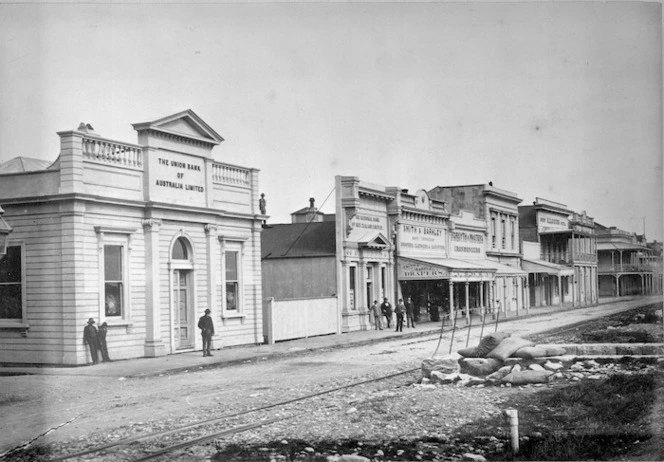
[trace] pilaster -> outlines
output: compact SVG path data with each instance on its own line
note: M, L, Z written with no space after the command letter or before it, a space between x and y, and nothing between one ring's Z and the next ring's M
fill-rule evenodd
M60 155L59 159L60 167L60 181L59 194L65 194L83 192L83 174L84 170L83 161L83 134L75 131L67 131L65 132L58 132L60 139Z
M142 223L144 230L146 271L145 277L146 283L146 304L145 308L146 320L146 341L144 346L145 356L150 357L164 356L166 353L166 348L161 337L160 275L159 252L159 233L161 225L161 220L152 218L144 219Z

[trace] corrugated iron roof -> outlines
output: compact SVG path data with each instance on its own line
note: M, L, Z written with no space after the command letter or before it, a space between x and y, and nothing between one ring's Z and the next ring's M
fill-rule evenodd
M19 156L0 164L0 174L18 173L43 170L45 170L54 162L45 160Z
M319 222L288 224L280 224L270 225L262 229L261 238L261 247L262 259L290 258L295 257L309 257L332 256L336 255L335 221Z

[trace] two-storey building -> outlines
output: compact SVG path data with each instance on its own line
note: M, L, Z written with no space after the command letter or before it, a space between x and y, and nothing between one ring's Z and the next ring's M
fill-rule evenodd
M7 257L0 261L0 362L81 365L91 361L83 341L83 329L90 317L109 326L107 341L112 359L162 355L197 350L203 347L196 322L206 308L211 309L216 329L212 347L262 343L260 241L261 223L265 218L258 209L258 170L216 161L212 152L224 139L193 111L188 110L152 121L132 125L139 135L137 144L103 138L88 124L81 124L78 129L60 132L60 156L45 169L0 168L0 201L5 211L4 217L13 229L9 237Z
M529 281L531 304L535 306L570 303L574 306L580 306L596 304L598 300L596 242L594 220L583 212L579 214L569 210L566 205L537 197L532 206L519 206L519 216L520 234L524 256L522 266L529 274Z
M616 228L596 224L597 230L597 246L599 285L599 295L607 297L631 295L636 294L646 295L661 293L661 257L656 256L658 246L651 246L645 241L645 237Z

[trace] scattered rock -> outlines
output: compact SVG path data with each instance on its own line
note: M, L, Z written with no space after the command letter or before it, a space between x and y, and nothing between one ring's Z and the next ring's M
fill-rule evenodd
M556 362L547 361L543 366L544 369L552 371L557 371L565 367L564 366L564 365L560 363Z
M459 361L460 371L463 373L475 376L481 376L483 377L491 374L499 370L502 366L502 361L491 358L464 358Z
M462 357L458 353L453 353L440 357L422 360L422 376L430 379L432 371L439 371L445 374L451 374L449 373L459 372L459 359Z
M481 455L469 453L465 453L464 455L463 453L462 460L465 461L486 461L486 458Z

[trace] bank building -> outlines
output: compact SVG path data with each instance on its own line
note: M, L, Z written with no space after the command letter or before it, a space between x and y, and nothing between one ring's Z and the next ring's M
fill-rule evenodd
M197 320L209 308L215 324L214 348L263 342L261 298L260 234L262 222L267 218L259 211L258 170L221 162L214 151L224 139L191 109L152 121L132 124L137 133L137 143L115 141L98 135L90 124L83 123L75 130L59 132L60 154L51 163L19 157L0 165L0 203L5 212L3 217L11 228L5 257L0 262L0 363L79 365L90 363L90 355L83 341L83 329L90 317L109 326L107 341L111 359L159 356L202 349Z

